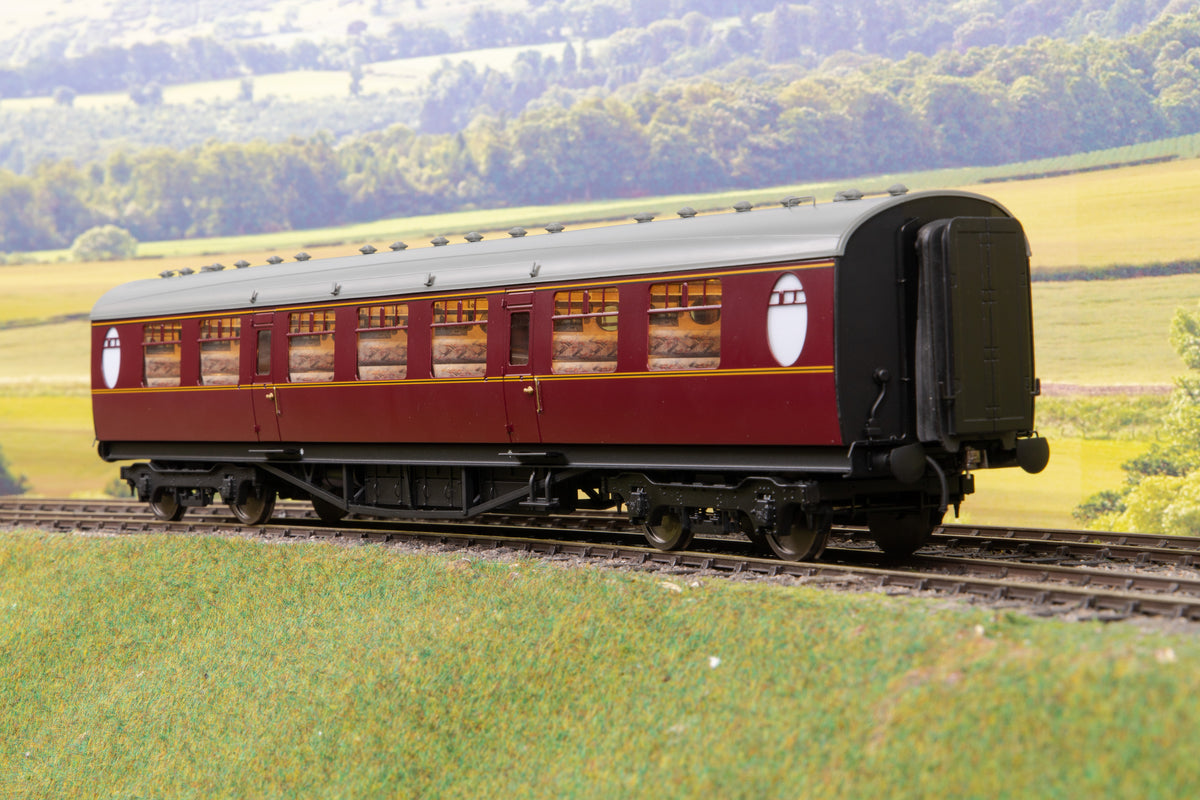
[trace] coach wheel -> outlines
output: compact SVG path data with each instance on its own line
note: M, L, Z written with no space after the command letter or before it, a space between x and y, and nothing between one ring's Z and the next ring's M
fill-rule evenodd
M880 548L889 556L900 557L909 556L927 542L936 528L941 524L943 514L934 509L897 512L875 512L868 515L868 527L870 534Z
M315 496L310 499L315 512L320 520L328 524L334 524L339 522L349 513L341 507Z
M654 509L647 520L645 537L652 546L661 550L677 550L685 548L692 539L690 520L684 508L661 506Z
M252 494L242 503L230 503L229 507L238 521L245 525L261 525L270 519L275 505L276 495L274 490L262 489L260 494Z
M151 511L157 519L170 522L179 521L183 516L187 507L180 504L174 493L160 489L155 494L148 504Z
M829 514L818 511L813 513L806 512L798 506L790 506L785 508L775 529L767 533L765 538L771 550L780 558L786 561L796 561L813 560L819 558L825 548L831 529L831 518Z

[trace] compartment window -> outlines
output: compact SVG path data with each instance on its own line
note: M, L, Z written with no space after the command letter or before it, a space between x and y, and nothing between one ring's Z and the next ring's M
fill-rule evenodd
M486 297L471 297L433 302L432 347L432 367L434 377L473 377L485 375L487 346L486 331L488 301Z
M332 381L334 376L334 326L335 314L331 311L303 311L289 314L288 349L289 381L294 382L319 382Z
M719 366L720 354L721 283L716 279L656 284L652 285L649 319L649 348L648 369L655 370L715 369Z
M392 304L358 308L357 347L357 361L358 379L366 381L398 380L407 377L407 339L408 309L406 304Z
M148 323L143 326L143 355L144 369L143 382L146 387L172 387L181 385L181 322L165 322L163 323Z
M224 317L200 320L199 348L200 352L200 384L205 385L238 385L240 370L239 361L240 319L236 317Z
M552 372L558 374L574 374L616 372L617 367L618 337L618 287L603 287L555 292L552 340Z

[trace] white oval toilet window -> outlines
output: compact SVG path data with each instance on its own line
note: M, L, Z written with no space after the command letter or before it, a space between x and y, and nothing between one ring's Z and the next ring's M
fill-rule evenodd
M119 333L115 327L110 327L105 335L101 360L102 375L106 387L111 389L116 386L120 371L121 349Z
M798 360L802 352L807 334L808 316L805 292L799 277L790 272L779 277L772 290L767 315L767 331L769 348L776 361L782 366L791 366Z

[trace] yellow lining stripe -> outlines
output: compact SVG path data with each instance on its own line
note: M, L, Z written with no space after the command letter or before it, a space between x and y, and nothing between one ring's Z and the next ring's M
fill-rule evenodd
M781 375L813 375L834 374L833 365L779 368L758 368L719 370L682 370L622 373L558 374L529 374L474 378L445 378L407 379L391 381L359 381L286 383L263 383L210 386L145 387L118 389L92 389L92 395L243 390L257 388L271 389L364 387L504 383L530 382L535 378L540 382L628 379L700 377L747 377Z

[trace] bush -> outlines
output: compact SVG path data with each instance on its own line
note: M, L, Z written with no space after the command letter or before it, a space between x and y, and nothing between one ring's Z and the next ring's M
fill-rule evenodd
M91 228L78 236L71 245L71 253L74 260L81 261L101 261L126 259L135 257L138 245L137 239L125 229L110 224Z
M128 499L132 496L130 486L128 482L116 475L104 488L102 493L106 496L121 499Z
M8 461L4 456L2 450L0 450L0 495L15 495L25 493L29 488L26 476L22 475L18 476L14 476L10 471Z

